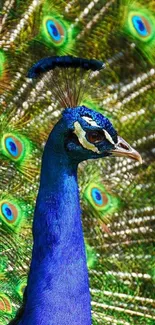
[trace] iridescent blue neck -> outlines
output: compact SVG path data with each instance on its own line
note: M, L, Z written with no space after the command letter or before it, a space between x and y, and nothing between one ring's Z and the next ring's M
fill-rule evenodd
M59 139L59 126L63 130L60 122L52 132L46 145L43 157L40 187L37 200L35 212L33 229L34 241L32 260L29 277L27 291L26 305L23 317L19 325L66 325L70 324L75 325L91 325L90 300L88 276L82 228L77 179L77 165L72 163L65 152L63 143L57 146L56 144Z

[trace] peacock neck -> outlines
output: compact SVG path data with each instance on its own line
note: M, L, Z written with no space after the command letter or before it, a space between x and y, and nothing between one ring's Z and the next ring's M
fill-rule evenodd
M64 151L53 148L47 142L43 156L40 186L36 205L33 228L34 244L33 249L32 260L27 289L26 307L22 321L19 325L66 325L70 324L75 325L91 325L90 298L88 276L83 235L82 228L77 179L77 164L72 163L67 156Z

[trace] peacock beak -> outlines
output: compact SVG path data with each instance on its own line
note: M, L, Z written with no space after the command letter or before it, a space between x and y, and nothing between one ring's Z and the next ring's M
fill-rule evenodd
M118 141L116 145L115 144L115 149L111 150L112 155L117 156L124 156L132 159L137 160L142 164L142 158L140 154L127 143L124 139L119 136L118 137Z

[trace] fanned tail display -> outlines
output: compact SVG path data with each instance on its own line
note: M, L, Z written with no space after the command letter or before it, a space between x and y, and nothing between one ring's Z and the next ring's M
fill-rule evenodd
M128 141L141 155L143 159L142 165L127 158L118 157L81 163L78 170L82 217L90 285L93 324L138 325L153 325L155 321L155 267L154 248L155 208L154 203L155 181L154 147L155 85L155 2L151 0L144 1L122 0L87 1L73 0L68 1L58 0L8 0L0 2L0 186L0 227L1 231L0 262L0 325L6 325L12 320L22 303L31 259L32 245L32 224L34 209L39 183L41 160L44 146L50 132L59 118L64 108L82 105L101 113L110 119L120 135Z

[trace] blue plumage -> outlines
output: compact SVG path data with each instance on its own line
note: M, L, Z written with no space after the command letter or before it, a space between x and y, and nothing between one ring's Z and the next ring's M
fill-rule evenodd
M25 294L25 304L19 317L20 321L11 323L12 324L25 325L91 325L91 312L89 284L83 235L82 229L81 216L77 178L77 171L78 163L86 159L102 157L112 155L112 151L117 151L117 134L109 120L100 114L83 106L72 109L67 109L64 111L61 119L55 126L48 138L43 154L40 185L34 216L33 230L34 242L31 264L27 288ZM127 147L123 152L127 154Z
M93 59L86 59L74 57L68 55L66 56L55 56L44 58L40 60L32 66L28 73L28 78L36 78L42 73L55 69L56 67L67 68L71 67L72 68L81 68L85 70L90 70L94 71L102 69L105 67L105 64L101 61Z

